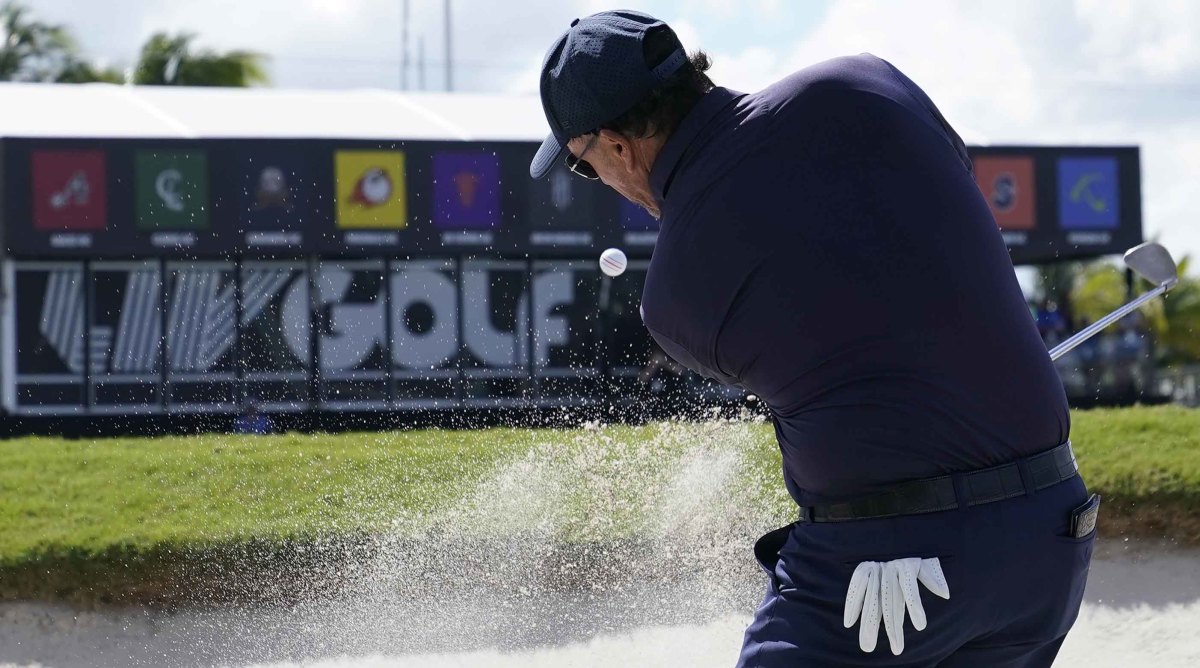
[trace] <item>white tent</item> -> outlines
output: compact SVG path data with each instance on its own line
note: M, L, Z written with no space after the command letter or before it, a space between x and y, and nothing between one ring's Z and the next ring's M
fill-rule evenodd
M259 88L239 89L190 87L0 83L0 137L109 138L306 138L345 139L504 141L540 141L549 132L538 97L469 94L409 93L381 90L312 91Z

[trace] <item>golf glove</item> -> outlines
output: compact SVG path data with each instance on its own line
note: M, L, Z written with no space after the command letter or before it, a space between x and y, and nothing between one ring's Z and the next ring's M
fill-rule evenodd
M872 652L876 647L880 622L882 618L893 655L899 655L904 649L903 631L906 607L916 631L925 630L927 622L917 583L921 583L934 594L944 599L949 599L949 589L938 558L906 558L883 562L862 562L855 569L848 588L844 611L844 627L851 628L856 620L860 621L859 646L865 652Z

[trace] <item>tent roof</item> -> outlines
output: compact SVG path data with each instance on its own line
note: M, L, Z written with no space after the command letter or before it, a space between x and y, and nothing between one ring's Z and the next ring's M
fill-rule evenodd
M405 93L383 90L304 90L134 86L106 84L50 84L0 83L0 137L94 138L130 137L145 138L292 138L504 141L538 141L549 131L537 96L426 93Z

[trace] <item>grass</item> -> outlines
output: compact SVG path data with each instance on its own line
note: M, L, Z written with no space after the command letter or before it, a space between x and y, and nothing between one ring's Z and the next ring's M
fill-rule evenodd
M391 511L411 509L454 496L529 437L513 429L462 433L431 431L378 434L166 437L74 441L39 437L0 441L0 529L0 566L18 563L32 554L97 554L122 546L137 550L160 545L201 546L253 539L280 539L341 530L380 531Z
M1125 535L1158 538L1181 544L1200 545L1200 410L1169 406L1118 409L1097 409L1073 412L1072 437L1082 473L1090 489L1105 496L1101 522L1107 536Z
M0 442L0 597L87 600L159 597L197 557L258 550L267 571L274 552L327 539L348 540L406 529L397 519L430 517L467 502L486 481L485 495L508 497L556 478L569 526L585 528L587 535L614 538L636 535L648 507L663 501L648 491L668 484L665 471L700 440L713 437L704 426L652 425L579 430L412 431L375 434L118 438L78 442L37 436ZM1200 412L1170 406L1074 412L1073 439L1088 486L1106 496L1105 533L1166 536L1181 543L1200 544ZM747 507L780 520L792 512L779 477L778 458L770 425L727 424L716 439L748 454L738 487L756 500ZM505 487L495 480L495 471L521 460L541 465L513 469Z

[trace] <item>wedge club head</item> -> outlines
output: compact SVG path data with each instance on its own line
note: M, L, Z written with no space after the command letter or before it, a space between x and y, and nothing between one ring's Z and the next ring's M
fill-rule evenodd
M1124 261L1127 266L1139 275L1157 286L1165 285L1169 287L1175 284L1178 280L1178 270L1175 262L1168 251L1160 244L1153 242L1147 242L1129 249L1124 255Z

